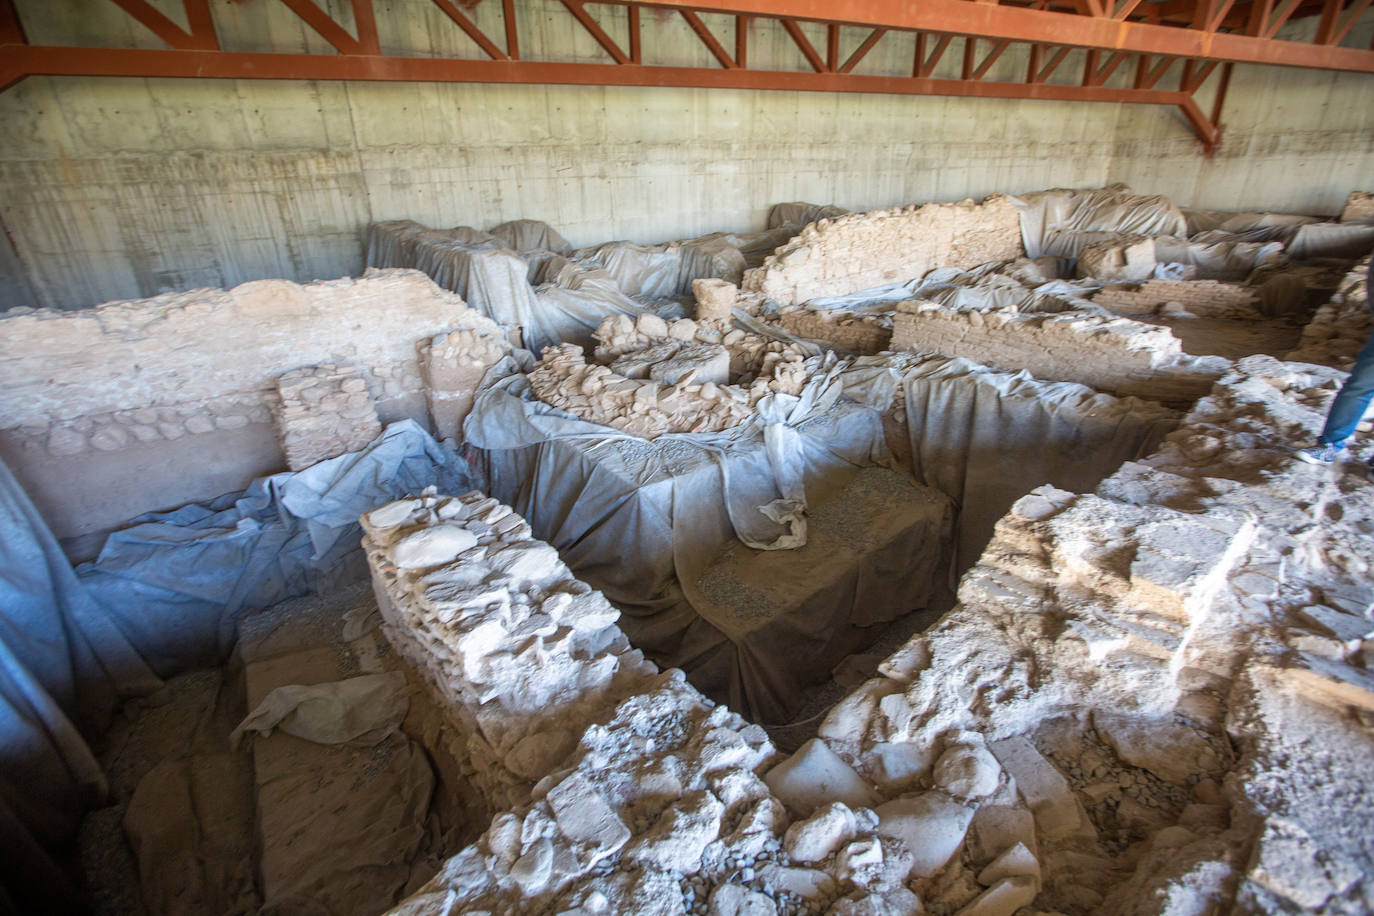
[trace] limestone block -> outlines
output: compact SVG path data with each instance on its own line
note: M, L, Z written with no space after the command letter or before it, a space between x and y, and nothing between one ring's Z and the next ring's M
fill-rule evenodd
M1203 734L1194 729L1170 720L1143 720L1139 718L1094 711L1093 722L1098 733L1126 763L1150 771L1163 780L1184 785L1191 775L1216 768L1218 760Z
M765 781L776 796L786 804L789 809L807 816L819 806L833 802L841 802L851 808L871 806L873 798L872 791L860 776L822 741L814 738L807 742L791 757L774 767L765 777Z
M594 859L599 859L618 850L629 840L631 833L594 787L580 774L574 774L549 790L548 798L560 830L569 839L592 848Z
M668 358L651 366L648 371L649 378L666 385L676 385L689 373L693 373L692 381L697 384L725 385L730 381L730 355L724 346L705 344L688 344Z
M954 797L974 799L992 794L997 788L1001 770L995 758L983 747L964 745L954 745L947 749L935 763L932 780L935 785Z
M794 862L813 863L827 858L855 837L857 822L853 812L841 802L833 802L818 809L807 819L791 824L784 838L784 847Z
M956 916L1010 916L1018 910L1032 903L1036 895L1036 882L1030 877L1009 877L999 881L969 904L957 912Z
M1034 814L1037 827L1047 835L1053 837L1065 836L1079 829L1085 820L1080 807L1068 783L1056 768L1025 738L1013 737L996 742L990 746L991 751L1015 781L1019 793Z
M1090 277L1106 282L1139 282L1149 279L1154 273L1156 265L1155 244L1152 238L1136 236L1122 236L1117 238L1095 242L1083 248L1078 255L1078 271L1080 277Z
M716 320L729 321L731 312L736 303L739 291L736 285L721 279L709 278L693 279L691 286L696 302L696 319L701 320Z
M1339 222L1374 223L1374 193L1366 191L1352 191L1349 195L1339 217Z
M875 810L879 819L878 834L901 841L913 856L909 874L919 877L931 876L945 866L963 844L974 811L941 792L933 791L902 797L879 806Z
M432 338L420 351L420 364L425 392L437 437L441 439L461 439L462 424L470 410L477 391L487 371L510 350L509 344L496 328L479 327L462 328Z

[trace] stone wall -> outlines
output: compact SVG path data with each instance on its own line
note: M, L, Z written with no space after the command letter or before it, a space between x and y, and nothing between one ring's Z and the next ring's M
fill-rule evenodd
M1305 327L1297 348L1288 355L1287 359L1331 366L1348 371L1370 334L1374 332L1374 315L1369 308L1368 273L1371 259L1367 258L1357 264L1342 280L1330 300L1319 308Z
M833 707L810 742L781 759L760 729L708 703L670 671L585 732L571 756L535 789L528 804L503 813L396 913L486 912L885 914L927 912L968 916L1008 916L1026 905L1044 912L1365 912L1374 896L1374 862L1365 833L1348 827L1374 815L1374 791L1367 777L1374 682L1368 677L1372 483L1354 474L1335 492L1329 470L1294 461L1288 443L1317 431L1341 373L1251 356L1220 380L1155 456L1125 465L1090 495L1042 486L1016 502L979 562L961 582L958 607L879 664L876 675ZM433 652L461 647L452 632L434 631Z
M574 578L551 546L532 539L528 524L507 507L475 491L459 497L424 496L390 503L363 516L364 546L388 640L423 674L448 714L449 728L444 740L465 777L482 791L494 811L526 803L536 782L556 768L570 754L589 725L609 718L619 700L648 689L657 671L614 625L620 614L602 595Z
M1352 191L1349 196L1339 216L1340 222L1351 222L1374 223L1374 193L1366 191Z
M326 364L289 371L277 379L278 402L276 420L287 467L294 472L324 460L361 449L382 433L382 428L362 377L355 367Z
M1143 283L1137 288L1114 286L1106 287L1093 298L1094 304L1118 313L1130 315L1151 315L1161 313L1171 303L1176 303L1188 312L1199 317L1212 318L1258 320L1263 316L1257 306L1257 295L1253 289L1240 285L1210 280L1182 281L1153 279Z
M113 302L81 312L17 309L0 316L0 384L8 395L0 403L0 453L25 485L60 538L98 532L140 513L221 495L286 466L271 420L278 376L306 365L336 364L354 372L384 423L410 416L428 425L417 343L463 326L501 336L496 327L418 272L397 270L304 285L281 280L259 281L226 290L200 289L142 300Z
M987 262L1007 260L1023 255L1018 208L1004 195L992 195L979 205L969 199L955 204L929 204L852 214L811 224L789 243L767 258L761 267L746 272L744 286L782 304L799 304L816 297L846 295L853 292L921 277L935 267L970 268Z
M798 306L782 308L777 321L788 333L805 339L823 342L835 349L869 355L888 349L892 336L891 319L855 315L847 310L835 309L812 309Z
M963 357L1001 369L1024 370L1039 379L1076 382L1107 393L1167 402L1191 401L1207 393L1213 382L1229 368L1230 361L1217 357L1193 357L1183 353L1178 340L1166 329L1128 320L1081 313L1029 315L1006 309L958 311L915 299L900 305L894 320L892 348Z

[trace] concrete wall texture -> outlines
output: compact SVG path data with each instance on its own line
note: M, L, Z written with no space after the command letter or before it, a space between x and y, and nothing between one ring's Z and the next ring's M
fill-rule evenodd
M1123 180L1139 192L1169 194L1179 205L1335 214L1349 192L1374 181L1374 77L1237 65L1224 115L1226 131L1220 153L1205 160L1179 112L1151 106L812 93L610 87L56 78L30 78L0 96L0 217L15 254L0 253L0 306L85 307L108 300L273 277L302 281L360 273L364 227L373 220L412 218L432 226L489 226L520 216L547 220L578 246L619 237L646 244L710 231L760 229L771 203L800 199L864 209ZM111 4L24 0L19 7L32 42L157 45L158 41ZM281 4L251 2L213 5L223 44L230 50L323 51L328 47ZM398 0L378 8L384 52L475 57L481 52L427 0ZM532 58L551 48L564 60L609 60L553 0L521 0L521 45ZM645 60L668 64L708 64L707 53L678 16L645 16ZM780 29L755 23L750 62L778 69L803 69L805 62ZM897 75L910 66L913 37L889 33L860 65L860 72ZM499 4L485 3L474 14L492 36L501 34ZM1009 51L987 78L1007 78L1026 64ZM1082 72L1081 51L1073 53L1055 76L1073 82ZM956 39L936 76L956 75L961 53ZM1369 43L1373 13L1358 26L1348 43ZM613 35L623 10L595 8ZM732 28L723 17L707 17L728 44ZM867 33L845 28L843 54ZM346 21L347 3L325 4Z

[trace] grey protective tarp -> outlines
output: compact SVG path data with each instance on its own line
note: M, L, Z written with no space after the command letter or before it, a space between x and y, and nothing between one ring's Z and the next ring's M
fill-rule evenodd
M686 668L700 688L770 722L787 718L803 696L796 665L779 662L779 646L792 646L794 653L817 652L841 629L889 620L912 609L907 586L927 590L930 583L899 583L882 595L864 587L864 571L762 629L742 634L711 613L697 582L721 549L735 538L754 546L782 546L796 530L802 501L820 502L838 490L858 468L890 463L877 411L839 398L843 385L839 372L826 372L798 398L778 395L762 406L760 420L721 434L666 435L650 441L582 420L533 399L512 362L493 369L493 377L506 377L480 394L465 426L465 439L484 451L492 494L525 515L538 537L553 544L576 574L604 592L624 613L620 624L633 642L662 664ZM917 553L923 545L903 542L899 549Z
M470 468L451 446L438 443L411 420L393 424L367 448L302 470L259 479L244 491L209 503L146 516L111 536L97 559L73 571L49 530L8 470L0 463L0 760L0 888L21 902L35 880L44 896L24 911L60 911L63 883L47 853L72 836L83 803L103 792L103 777L79 730L99 727L119 696L154 690L162 677L200 664L221 662L231 647L239 609L266 606L363 572L357 517L377 505L431 486L458 493L477 485Z
M595 262L609 273L623 292L629 296L651 298L669 298L690 294L692 280L702 278L719 278L735 283L740 283L745 265L744 255L724 235L717 234L694 239L648 246L626 241L613 241L578 251L575 256L578 260Z
M501 240L505 245L521 253L538 250L547 251L566 256L572 252L572 247L563 236L545 222L529 219L519 219L500 224L492 228L490 234Z
M1056 279L1033 286L1027 286L1009 275L992 272L995 263L968 271L955 268L936 268L921 278L859 291L843 296L814 298L804 304L811 309L840 309L859 315L878 317L892 313L896 302L919 298L939 303L953 309L981 311L996 308L1013 308L1025 312L1057 312L1068 308L1094 309L1086 297L1101 288L1101 282L1091 279L1069 281Z
M858 359L854 371L901 372L913 466L917 479L951 497L959 508L955 573L961 573L976 562L998 521L1016 499L1045 482L1075 492L1090 492L1125 461L1149 454L1178 423L1179 413L1152 402L1101 394L1079 384L1037 380L1024 372L1003 372L960 358L912 358L903 369L875 369L874 358Z
M767 228L772 229L791 227L799 229L810 223L823 218L834 218L848 214L850 211L834 205L821 205L805 202L785 202L772 205L767 220Z
M1258 267L1281 263L1283 259L1283 243L1278 241L1246 241L1217 230L1199 233L1196 238L1186 239L1167 236L1155 238L1155 256L1158 263L1191 265L1196 268L1196 278L1235 281L1244 280Z
M558 256L546 263L545 271L554 275L535 291L542 315L548 317L559 340L591 349L595 344L593 333L604 318L616 314L636 316L645 312L645 307L622 292L608 272L594 264L572 261Z
M393 423L366 449L330 459L298 472L261 477L243 491L172 511L144 516L109 537L96 560L77 568L81 582L151 666L163 675L197 664L218 662L231 650L238 612L245 607L263 607L363 574L358 517L377 505L432 485L449 492L463 492L477 485L471 469L450 445L439 443L410 419Z
M1021 207L1020 222L1027 257L1036 258L1048 255L1076 258L1080 250L1087 244L1119 233L1152 236L1166 235L1184 237L1188 234L1185 215L1165 197L1135 195L1125 186L1120 184L1093 190L1073 190L1057 189L1011 198Z
M536 353L564 341L587 345L600 321L611 314L641 314L646 309L628 297L597 264L576 264L545 248L528 249L518 254L508 246L513 242L541 242L566 248L566 244L550 227L531 219L499 225L500 236L464 227L448 230L430 230L408 220L373 224L369 229L368 258L369 267L409 267L424 271L438 285L459 294L469 305L508 330L520 328L522 345ZM696 261L686 262L679 250L672 257L674 279L686 269L707 269ZM530 280L541 276L550 280L536 292Z

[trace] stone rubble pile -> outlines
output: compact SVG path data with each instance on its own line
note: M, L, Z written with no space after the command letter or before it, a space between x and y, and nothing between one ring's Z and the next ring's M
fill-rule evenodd
M1024 255L1018 207L1006 196L992 195L980 204L967 200L952 204L929 204L846 215L809 224L801 233L766 259L762 267L745 271L743 287L782 304L799 304L816 297L846 295L857 291L918 278L937 267L969 268L989 262L1009 260Z
M621 314L604 319L595 333L595 358L610 365L588 364L580 347L567 344L547 349L528 377L535 394L543 401L590 421L650 439L666 433L719 432L739 425L751 417L758 401L772 393L798 394L808 378L804 352L793 344L730 328L725 321L678 319L670 322L647 312L634 319Z
M1364 191L1351 191L1339 217L1340 222L1374 223L1374 192Z
M1112 238L1091 242L1083 247L1078 254L1078 276L1094 278L1109 283L1138 283L1153 277L1157 264L1154 238L1139 235L1119 234Z
M754 390L711 382L695 383L696 371L691 369L675 383L667 386L652 378L636 379L617 374L611 367L587 363L580 347L566 344L547 350L528 376L533 391L543 401L586 420L650 439L666 433L719 432L742 424L753 414ZM761 380L766 393L768 381Z
M729 355L729 381L755 389L761 380L767 380L769 390L797 394L806 380L804 367L805 351L794 344L735 328L726 321L679 319L669 322L653 315L642 315L633 320L626 316L613 316L602 321L595 334L597 345L593 355L600 362L612 362L618 358L659 347L659 354L670 354L675 347L693 343L723 346Z
M324 460L361 449L380 435L382 428L365 382L356 367L325 364L293 370L280 376L277 381L278 398L275 415L281 446L288 468L293 471L301 470Z
M1374 653L1374 481L1292 461L1287 446L1316 430L1341 375L1332 369L1249 356L1219 382L1154 457L1125 465L1092 495L1041 487L1017 502L959 589L959 605L927 633L908 642L826 716L815 738L781 759L758 728L706 703L672 671L585 733L567 765L539 782L528 805L497 816L480 841L456 857L397 913L492 912L707 914L942 914L1008 916L1024 906L1059 913L1366 912L1374 902L1374 859L1363 824L1374 811L1367 761L1374 748L1374 680L1365 670Z
M456 498L430 495L389 503L363 516L364 545L387 638L422 674L449 715L451 728L443 739L468 780L478 787L496 811L527 803L534 784L570 754L589 725L607 719L618 701L646 690L657 669L630 646L615 623L620 614L601 594L573 577L551 546L532 539L528 524L507 507L475 491Z
M1368 273L1371 259L1365 258L1359 262L1347 273L1330 299L1318 309L1304 328L1297 348L1287 356L1294 361L1315 363L1348 370L1369 334L1374 333L1374 316L1368 306Z

